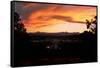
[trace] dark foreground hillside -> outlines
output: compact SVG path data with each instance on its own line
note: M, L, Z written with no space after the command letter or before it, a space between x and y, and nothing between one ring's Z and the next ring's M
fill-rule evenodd
M22 33L16 32L14 36L14 60L15 66L37 65L58 64L63 64L72 63L89 62L96 62L97 60L97 39L96 34L92 34L91 32L85 32L80 34L78 33L57 33L59 34L55 33L50 34L48 33L36 33L32 34Z

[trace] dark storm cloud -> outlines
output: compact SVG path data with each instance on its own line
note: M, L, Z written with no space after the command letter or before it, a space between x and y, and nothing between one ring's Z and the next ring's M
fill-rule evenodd
M35 4L34 6L34 2L32 6L32 2L31 5L29 5L30 3L27 3L25 4L21 2L16 2L15 5L15 12L19 13L21 15L22 19L27 19L27 18L31 13L35 13L35 12L43 10L49 8L51 6L48 4L41 4L43 5L39 4Z

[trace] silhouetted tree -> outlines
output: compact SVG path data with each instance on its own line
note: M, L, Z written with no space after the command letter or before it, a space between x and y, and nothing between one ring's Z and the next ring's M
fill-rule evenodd
M15 53L14 57L16 58L15 61L16 62L18 63L22 60L20 59L24 59L28 57L32 54L32 40L28 33L27 33L23 23L21 21L20 15L16 12L14 12L14 53Z
M18 13L14 12L14 30L18 32L26 32L26 28L25 30L24 25L21 21L20 17Z
M95 34L96 32L96 26L97 20L97 16L95 16L93 21L93 19L90 20L92 21L90 21L86 19L87 30L88 28L90 33L91 32Z

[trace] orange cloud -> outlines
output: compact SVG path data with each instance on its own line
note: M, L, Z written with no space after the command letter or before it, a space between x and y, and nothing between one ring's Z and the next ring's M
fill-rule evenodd
M96 14L96 7L88 6L83 6L67 5L61 5L57 4L59 5L55 4L57 5L53 4L44 4L40 3L42 4L32 3L26 3L28 4L23 4L25 5L24 8L25 9L31 8L31 10L29 10L29 12L31 11L30 15L29 15L24 19L21 21L24 23L25 27L27 30L27 32L38 32L36 31L45 32L53 32L51 31L55 32L53 30L60 32L65 31L69 31L68 28L70 26L69 24L69 26L67 25L65 24L68 23L83 23L83 24L87 21L85 21L86 19L91 20ZM79 32L83 31L82 29L81 31L77 28L76 30L73 26L73 30L71 28L71 31L77 31ZM76 27L80 27L84 28L84 31L85 29L86 31L85 26L84 27L81 25L76 26L78 25L74 26ZM63 28L60 27L63 27L63 25L66 25L65 27L67 28L67 30ZM25 14L23 14L23 16L26 15L27 12L28 14L28 10ZM60 28L58 28L58 24L59 26ZM71 25L72 27L72 24ZM51 29L52 28L54 29Z

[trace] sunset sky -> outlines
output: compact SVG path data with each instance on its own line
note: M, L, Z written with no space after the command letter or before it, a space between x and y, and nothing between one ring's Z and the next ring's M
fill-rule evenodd
M94 16L96 16L96 7L90 6L84 6L72 5L68 5L54 4L38 3L30 3L20 2L16 2L15 5L15 12L16 12L20 15L22 23L24 24L27 32L52 32L50 33L58 32L80 32L80 33L88 29L86 29L86 23L85 25L86 19L90 20L93 19Z

